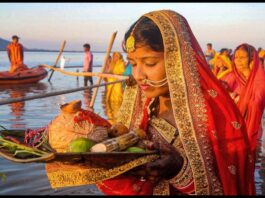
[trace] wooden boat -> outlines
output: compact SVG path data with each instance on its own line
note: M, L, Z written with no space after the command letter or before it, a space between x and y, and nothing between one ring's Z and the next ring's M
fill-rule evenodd
M11 73L7 71L0 72L0 85L15 84L21 84L32 83L36 83L46 77L48 73L42 66L39 66L25 70L12 73Z

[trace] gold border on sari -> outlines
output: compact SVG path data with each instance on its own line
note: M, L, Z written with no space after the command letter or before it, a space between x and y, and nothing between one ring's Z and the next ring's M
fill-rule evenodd
M132 119L132 115L135 108L135 104L137 95L137 86L139 85L135 85L133 86L126 86L126 88L124 92L122 104L121 105L119 111L117 115L117 121L122 123L123 124L127 127L130 128L131 121Z
M165 120L154 117L152 117L152 120L151 118L150 123L163 138L170 144L175 137L176 131L176 129L170 125L170 124L165 121Z
M46 163L46 169L48 179L52 188L68 187L73 186L79 186L84 185L95 184L103 181L109 179L113 178L126 172L136 167L152 161L158 158L158 155L147 155L149 156L144 156L136 159L124 164L110 169L100 168L92 168L88 166L88 165L84 163L80 164L68 164L60 162Z
M204 102L204 97L201 88L200 89L199 77L194 58L194 52L191 46L189 35L183 19L180 15L176 15L175 12L167 11L152 12L144 15L154 21L160 30L164 44L165 64L173 111L179 134L192 169L195 186L196 195L221 194L222 190L218 182L218 177L211 171L210 175L208 170L213 170L213 160L211 151L207 151L212 148L207 138L207 123L206 108ZM212 185L211 174L217 182L213 185ZM199 134L201 135L196 135L195 131ZM215 186L214 190L212 186Z

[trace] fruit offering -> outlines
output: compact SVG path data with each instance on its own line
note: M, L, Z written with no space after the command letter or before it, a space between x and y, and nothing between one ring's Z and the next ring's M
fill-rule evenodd
M82 138L78 138L71 141L69 145L68 151L71 152L78 152L76 153L85 152L89 152L91 147L96 143L92 141L87 138L80 137Z

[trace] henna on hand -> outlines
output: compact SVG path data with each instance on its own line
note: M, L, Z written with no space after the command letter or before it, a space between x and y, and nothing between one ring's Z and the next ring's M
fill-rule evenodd
M148 163L146 167L147 171L147 174L151 176L159 177L167 179L170 179L174 177L181 169L184 161L182 157L174 148L166 146L162 144L155 144L155 148L157 148L161 155L161 157L153 162Z

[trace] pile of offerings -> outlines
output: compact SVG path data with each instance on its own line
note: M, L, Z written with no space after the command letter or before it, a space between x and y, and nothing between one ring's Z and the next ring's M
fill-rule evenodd
M0 155L9 160L17 162L46 162L50 160L60 160L60 156L73 156L82 154L89 155L113 153L135 153L150 154L154 153L151 142L147 140L145 131L139 129L131 132L127 127L120 123L113 125L103 118L91 111L82 109L82 105L80 100L76 100L60 106L61 112L47 126L36 130L27 130L22 133L21 132L4 129L5 130L0 131Z

